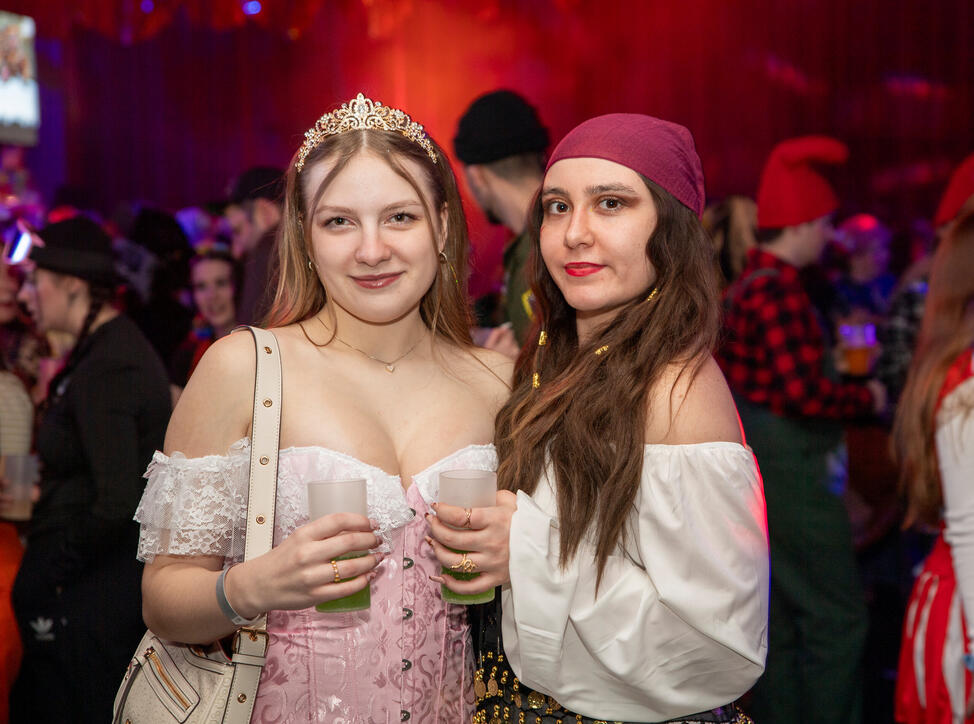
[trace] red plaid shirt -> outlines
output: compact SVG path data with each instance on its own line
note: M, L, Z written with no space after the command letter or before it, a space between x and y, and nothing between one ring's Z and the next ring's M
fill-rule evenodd
M779 415L842 419L871 413L873 406L872 394L861 383L840 384L825 376L823 358L826 353L823 334L811 303L800 282L798 269L761 249L751 249L739 279L725 293L724 338L716 356L732 390L750 402L767 407Z

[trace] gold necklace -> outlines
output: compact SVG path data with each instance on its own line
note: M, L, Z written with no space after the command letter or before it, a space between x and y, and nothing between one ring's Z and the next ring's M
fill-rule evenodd
M422 336L402 354L391 361L386 361L374 356L355 346L348 343L342 339L334 332L334 338L348 348L353 350L374 361L382 364L387 372L391 374L395 371L396 364L409 355L416 348L423 338ZM324 324L322 320L318 316L318 320L326 331L330 331Z

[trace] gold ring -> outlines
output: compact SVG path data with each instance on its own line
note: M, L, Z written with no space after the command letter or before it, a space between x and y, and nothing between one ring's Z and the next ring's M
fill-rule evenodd
M462 553L461 558L458 562L450 567L451 570L458 571L465 573L470 573L476 570L477 566L472 560L468 558L466 553Z
M341 578L339 571L337 560L333 559L330 562L332 567L334 571L334 583L340 583L342 579Z
M471 529L471 522L472 508L465 508L465 520L461 527Z

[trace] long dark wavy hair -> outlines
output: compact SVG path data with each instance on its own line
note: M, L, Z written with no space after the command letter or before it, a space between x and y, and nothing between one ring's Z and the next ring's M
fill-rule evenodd
M939 522L943 500L935 442L938 401L948 370L961 354L974 343L974 213L969 213L959 219L940 244L934 256L921 329L904 390L895 413L892 441L894 458L899 466L901 488L907 493L908 507L905 526L917 520L932 524Z
M563 566L573 558L583 537L594 523L599 584L608 558L620 545L626 546L626 523L635 501L642 473L648 396L669 364L685 365L679 374L693 377L715 344L719 325L718 288L713 245L696 215L660 186L642 176L657 210L657 223L646 244L646 254L656 272L656 280L583 344L576 334L575 310L567 303L540 257L540 234L543 212L539 194L534 200L528 222L534 251L528 268L538 309L535 328L516 365L512 396L496 418L495 440L499 454L498 485L505 490L534 492L549 462L557 497L560 532L560 555ZM536 344L541 329L548 334L544 347ZM531 381L536 370L541 385L535 390ZM609 349L598 356L595 351L606 344ZM659 292L647 300L654 286Z

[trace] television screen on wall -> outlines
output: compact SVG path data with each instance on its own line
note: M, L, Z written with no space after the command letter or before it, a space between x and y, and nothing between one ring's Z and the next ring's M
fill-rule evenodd
M23 145L36 145L40 120L40 107L34 47L35 24L32 18L7 12L0 11L0 143Z

